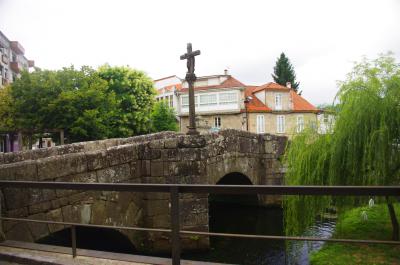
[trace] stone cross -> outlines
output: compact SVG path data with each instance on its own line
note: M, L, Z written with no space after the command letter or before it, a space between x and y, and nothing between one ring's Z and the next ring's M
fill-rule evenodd
M196 135L199 134L196 129L195 116L195 103L194 90L193 83L195 82L196 78L195 73L194 75L195 65L195 56L201 55L200 54L200 50L192 51L192 44L188 42L187 47L187 51L188 52L181 56L180 55L180 59L183 60L187 59L187 71L185 79L188 83L189 89L189 123L187 135L188 134Z

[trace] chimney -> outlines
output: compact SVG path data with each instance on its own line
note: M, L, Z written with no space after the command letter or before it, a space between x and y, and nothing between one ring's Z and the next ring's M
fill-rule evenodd
M287 88L291 88L291 82L286 82L286 86Z
M224 70L224 75L228 75L229 74L227 69Z

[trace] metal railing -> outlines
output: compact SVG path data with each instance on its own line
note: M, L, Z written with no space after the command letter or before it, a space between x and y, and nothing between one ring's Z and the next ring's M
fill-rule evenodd
M200 185L178 184L142 184L120 183L82 183L60 182L42 182L20 181L0 181L0 188L22 188L45 189L61 189L74 190L97 191L140 192L155 192L170 193L171 208L170 212L171 220L171 229L99 225L52 221L21 218L0 217L0 220L29 222L66 225L71 227L71 235L72 255L76 258L76 226L88 227L142 231L171 233L172 257L172 264L176 265L180 264L180 256L181 252L180 239L180 235L195 235L228 237L262 239L287 240L304 241L320 241L346 243L381 244L400 245L400 241L345 239L292 236L256 235L241 234L219 233L181 230L179 220L179 193L210 194L252 194L275 195L322 195L353 196L400 196L400 186L282 186L272 185L268 186L260 185Z

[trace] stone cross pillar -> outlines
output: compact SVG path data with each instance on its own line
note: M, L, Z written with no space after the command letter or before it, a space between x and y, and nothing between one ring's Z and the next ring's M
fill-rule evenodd
M199 134L197 130L196 131L195 114L195 106L194 87L194 83L196 80L196 75L194 74L195 66L195 56L200 55L200 51L199 50L195 51L192 51L192 44L188 42L187 47L187 53L181 56L180 59L182 60L187 59L187 67L188 71L187 71L185 79L188 83L189 89L189 124L188 129L189 129L187 134L194 135L195 135Z

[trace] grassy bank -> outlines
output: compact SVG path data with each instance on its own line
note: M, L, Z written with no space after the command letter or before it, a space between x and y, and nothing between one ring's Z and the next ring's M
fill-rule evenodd
M328 243L321 250L311 254L310 261L312 265L328 265L357 264L370 265L387 264L389 265L400 264L400 246L382 245L350 244ZM335 232L334 237L339 238L368 239L391 240L391 225L387 205L383 204L370 207L365 207L355 208L346 212L339 218ZM398 220L400 220L400 206L398 203L395 207ZM367 212L367 219L363 218L363 211Z

